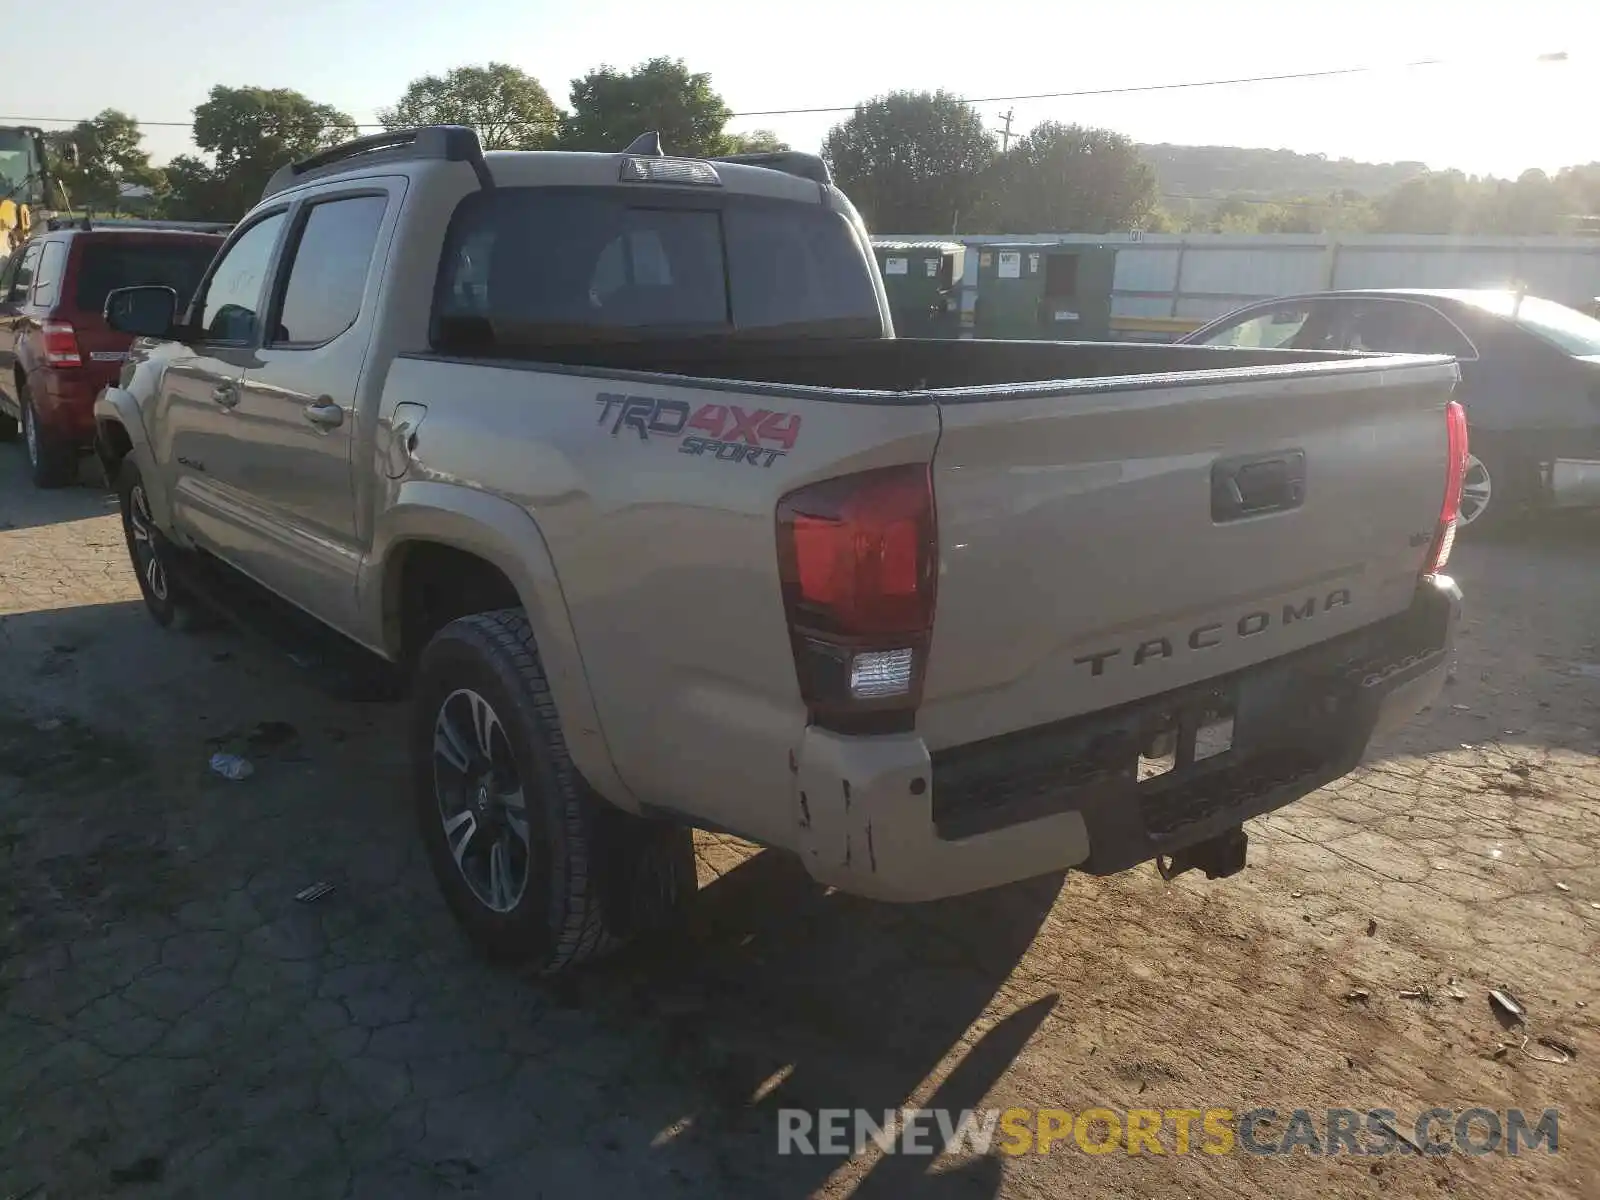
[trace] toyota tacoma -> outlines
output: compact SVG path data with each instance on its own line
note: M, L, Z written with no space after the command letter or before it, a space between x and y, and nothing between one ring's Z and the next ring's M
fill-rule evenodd
M1136 345L897 339L863 223L816 156L785 152L709 160L668 157L650 134L621 153L483 152L470 129L435 126L366 137L281 169L221 250L185 308L167 287L124 288L107 298L107 321L138 339L119 380L96 403L98 450L119 491L126 538L150 613L165 625L209 607L312 647L302 661L371 663L370 679L408 690L416 813L443 896L480 948L554 972L664 920L693 893L692 828L719 829L797 855L817 881L870 897L908 901L950 896L1070 868L1103 875L1143 863L1225 877L1245 865L1244 823L1352 770L1372 738L1429 704L1443 681L1461 596L1446 575L1467 447L1452 358Z

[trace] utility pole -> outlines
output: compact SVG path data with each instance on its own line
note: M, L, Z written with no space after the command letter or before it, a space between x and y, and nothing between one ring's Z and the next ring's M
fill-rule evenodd
M1008 109L1003 118L1004 126L1001 133L1002 141L1002 154L1009 148L1009 141L1012 134L1011 126L1014 114L1014 109Z

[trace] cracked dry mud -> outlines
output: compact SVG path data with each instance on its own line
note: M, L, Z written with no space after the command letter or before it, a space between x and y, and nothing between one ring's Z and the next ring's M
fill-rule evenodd
M228 633L163 634L143 614L110 504L97 488L34 493L9 447L0 465L0 1198L231 1197L905 1196L1592 1197L1600 1194L1600 758L1600 571L1600 520L1565 520L1521 541L1463 544L1456 565L1470 602L1455 685L1423 720L1376 750L1356 775L1252 826L1251 868L1233 881L1161 883L1151 868L1107 880L1067 877L912 909L875 905L817 889L789 862L725 838L700 838L703 892L684 930L553 987L490 969L466 953L435 894L411 828L395 711L333 702ZM902 1104L1091 1107L1559 1107L1561 1154L1431 1159L1094 1157L1060 1146L1049 1157L820 1160L775 1155L777 1106L886 1108ZM1578 1051L1569 1064L1534 1062L1493 1019L1486 991L1507 985L1528 1008L1530 1025ZM230 783L205 767L215 747L249 754L256 775ZM307 905L294 894L321 881L335 890Z

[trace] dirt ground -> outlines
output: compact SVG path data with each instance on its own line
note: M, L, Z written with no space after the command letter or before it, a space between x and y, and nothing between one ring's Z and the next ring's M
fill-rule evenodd
M225 632L185 635L157 631L140 606L111 504L97 487L34 493L11 446L0 459L0 1200L118 1197L780 1197L1495 1197L1600 1197L1600 521L1570 520L1509 542L1464 544L1455 565L1469 602L1455 682L1440 704L1348 778L1251 828L1251 868L1231 881L1161 880L1150 867L1107 880L1070 876L923 907L880 906L825 892L782 856L703 837L702 891L685 929L554 987L488 968L465 951L429 879L408 814L396 709L327 700L285 663ZM777 1108L901 1107L1271 1108L1296 1109L1559 1108L1559 1154L1352 1157L1084 1154L1067 1142L1046 1155L779 1157ZM233 783L206 770L214 748L245 752L257 773ZM1526 1027L1507 1031L1491 1009L1489 988L1509 988L1528 1010ZM335 890L310 904L294 896L319 881Z

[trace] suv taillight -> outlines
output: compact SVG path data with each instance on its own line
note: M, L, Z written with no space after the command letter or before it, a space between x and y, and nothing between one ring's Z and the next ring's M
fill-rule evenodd
M1456 400L1446 404L1447 438L1447 474L1445 492L1437 528L1422 570L1423 575L1438 574L1447 564L1453 546L1462 495L1463 481L1468 459L1468 428L1464 407Z
M75 328L69 321L47 320L41 326L43 357L46 365L58 367L76 367L82 364Z
M908 465L866 471L813 484L784 495L777 507L778 554L784 599L800 690L815 723L842 732L882 732L911 729L920 696L934 614L937 562L934 498L928 465Z

